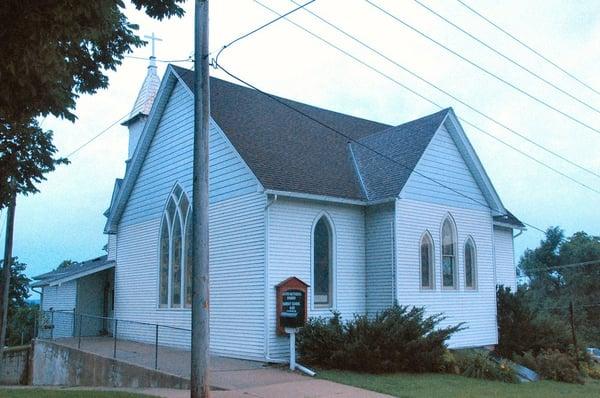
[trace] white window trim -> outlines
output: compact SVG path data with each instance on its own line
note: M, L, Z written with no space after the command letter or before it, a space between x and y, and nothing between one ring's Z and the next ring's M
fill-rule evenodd
M187 215L191 213L191 202L188 195L179 182L176 182L170 192L164 206L159 229L158 243L158 265L157 302L156 309L162 311L177 311L179 310L190 311L191 307L186 306L185 299L185 257L186 253L185 238L185 231L187 219L192 219ZM172 220L168 212L168 207L171 200L175 202L175 210L178 216L181 230L181 245L180 268L180 304L173 307L172 296L172 287L173 269L172 265L173 249L173 238L174 220ZM160 278L161 266L161 243L163 223L166 219L169 236L168 241L167 300L166 306L161 306ZM185 216L182 217L181 200L185 195L188 205ZM175 191L178 187L182 191L179 197L175 197Z
M471 235L468 235L464 242L463 249L463 257L464 279L464 284L465 290L470 291L478 291L479 284L478 281L478 270L477 251L477 247L475 241ZM467 286L466 273L466 247L469 242L471 243L473 249L472 264L472 272L473 286Z
M450 213L447 213L445 217L442 220L440 227L440 264L441 286L442 290L449 291L459 291L459 286L458 269L459 265L458 261L459 257L458 248L458 231L456 223L453 217ZM454 251L453 256L454 260L453 267L453 286L444 286L444 261L443 246L444 248L443 239L443 227L447 220L450 222L453 233L453 247Z
M335 310L337 303L336 297L337 287L337 248L336 229L332 217L327 212L323 211L318 214L313 221L311 228L310 241L310 257L311 265L310 269L311 291L310 299L311 303L310 308L315 311L324 310ZM314 288L315 284L314 275L314 246L315 230L317 223L324 217L328 224L330 235L330 302L325 304L316 304L314 298Z
M419 267L418 271L419 275L419 289L425 292L436 291L436 269L435 265L436 263L435 259L436 257L435 244L433 238L431 234L428 230L426 230L421 236L419 241L418 248ZM430 277L430 286L423 286L422 273L422 259L421 248L423 241L426 237L429 239L431 247L430 248L430 263L429 267Z

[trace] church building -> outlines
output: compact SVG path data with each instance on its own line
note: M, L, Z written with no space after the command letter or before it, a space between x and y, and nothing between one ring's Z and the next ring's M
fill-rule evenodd
M280 98L281 103L257 91L212 77L209 84L211 113L209 147L210 326L211 352L216 355L265 361L285 361L288 356L288 338L277 334L275 286L292 276L308 284L308 315L328 317L336 310L346 320L357 314L373 314L395 304L425 307L428 314L444 314L443 325L465 322L466 328L450 338L450 347L490 346L498 343L496 316L496 285L516 287L513 238L525 226L504 207L452 108L395 127ZM191 328L191 216L193 129L193 72L170 64L161 81L153 59L129 118L124 123L129 130L129 149L125 177L116 181L104 231L108 236L108 256L95 261L105 278L103 314L120 319ZM119 327L119 338L153 342L154 335L124 324ZM190 336L161 337L161 344L189 347ZM46 291L62 286L42 274L36 283ZM78 273L89 278L93 270ZM41 306L48 310L47 296ZM76 310L77 300L67 306ZM350 140L333 131L343 132Z

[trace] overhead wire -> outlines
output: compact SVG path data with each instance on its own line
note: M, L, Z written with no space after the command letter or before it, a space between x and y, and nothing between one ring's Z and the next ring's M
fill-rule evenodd
M302 30L348 57L396 84L427 102L441 109L445 108L436 102L397 80L388 74L383 72L369 64L345 50L311 31L299 24L287 18L287 21ZM472 127L478 131L501 143L524 156L581 186L595 193L600 194L600 191L595 189L584 183L541 161L522 150L506 142L462 117L458 117L462 122ZM282 17L278 12L263 4L257 0L253 1L267 9L273 13ZM217 57L225 48L225 47L218 52Z
M370 0L363 0L367 3L384 14L423 37L481 71L533 100L572 121L592 131L600 134L600 130L560 109L538 97L524 90L495 73L480 65L428 35L417 28L409 24L397 16Z
M572 99L578 102L584 106L597 113L600 114L600 110L575 96L533 71L503 53L460 26L453 22L419 0L412 0L421 7L469 37L504 59L531 75Z
M191 55L189 58L183 59L168 60L158 59L153 59L158 62L165 63L169 63L190 62L194 62L193 58ZM124 55L125 58L129 58L133 59L149 61L149 58L142 57L129 55Z
M599 174L583 166L536 142L502 122L485 113L426 79L388 56L329 21L310 9L306 8L302 10L312 15L347 37L373 52L399 68L413 76L431 87L455 100L481 116L528 142L550 154L590 174L600 178ZM288 19L288 21L311 35L317 36L300 25ZM274 13L277 12L257 0L253 0L258 4ZM438 107L442 107L429 99L422 98ZM296 0L288 0L293 3L298 4ZM522 152L523 155L530 156ZM331 46L331 43L326 43Z
M494 22L492 20L473 8L462 0L455 0L468 10L504 34L548 63L568 76L593 92L600 95L600 92L567 70L551 60L540 52L529 45Z
M68 159L77 153L85 147L110 130L113 127L119 123L125 118L130 115L130 112L126 112L128 113L124 115L112 123L107 127L95 135L90 139L76 148L67 155L64 157Z
M245 38L274 23L311 3L306 4L282 15L264 24L258 29L254 29L250 34L246 34L224 46L218 53L213 61L213 65L232 78L261 94L268 97L283 106L299 114L346 139L346 140L364 148L391 162L396 164L446 189L472 201L499 214L504 213L499 209L495 209L488 204L480 201L428 176L401 162L357 140L345 133L312 116L293 106L279 98L264 91L252 84L229 71L219 63L219 58L223 51L234 43L238 42L241 38ZM526 225L541 232L545 233L542 229L528 223L522 222Z

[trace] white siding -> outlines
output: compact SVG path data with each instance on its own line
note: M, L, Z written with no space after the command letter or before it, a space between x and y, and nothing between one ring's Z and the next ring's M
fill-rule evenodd
M43 294L41 306L43 311L49 311L52 309L55 313L45 312L46 324L54 324L54 328L52 331L42 328L40 331L42 337L50 337L57 338L73 336L73 316L71 312L76 308L77 292L77 285L76 281L70 281L58 286L49 286L43 288Z
M497 275L497 285L503 285L506 287L510 287L513 292L515 291L517 286L516 277L516 269L514 259L513 234L512 229L499 227L494 227L494 239L496 263Z
M115 234L109 234L108 236L107 249L107 260L115 260L116 258L116 244L117 238Z
M193 99L182 83L177 83L174 87L158 126L155 134L120 221L120 225L133 224L154 219L162 215L167 197L177 180L189 195L191 195L193 154ZM258 182L233 148L215 122L211 120L209 142L209 181L210 199L211 203L252 192L258 192Z
M393 237L394 221L394 203L375 206L371 206L366 209L366 276L367 296L366 300L367 310L368 314L373 314L382 310L390 306L394 303L394 286L393 282L394 276L394 241Z
M260 185L215 123L211 120L211 131L209 139L210 240L211 326L211 351L215 354L257 359L264 359L264 296L265 224L264 208L267 197L260 192ZM179 182L191 199L193 134L193 104L191 93L177 82L169 99L118 227L117 242L117 264L115 272L115 316L120 319L162 324L188 329L192 326L190 309L158 309L158 250L159 226L167 198L175 183ZM120 337L149 341L154 341L155 328L123 323L117 328ZM191 334L160 328L160 343L188 347Z
M487 202L467 165L457 148L453 139L445 127L441 126L433 138L428 147L417 164L415 171L409 178L400 195L403 198L448 205L478 209L487 209ZM439 182L473 199L472 200L438 184L431 179Z
M428 315L442 313L446 318L440 326L454 325L464 321L467 329L454 335L449 342L452 348L497 344L495 281L493 251L492 218L489 211L480 211L456 207L439 205L404 199L399 199L396 206L397 250L397 295L399 304L404 305L425 306ZM441 225L447 214L451 214L456 223L457 235L458 290L442 290L441 285L441 261L440 244ZM435 258L435 289L431 291L420 289L419 271L419 242L422 235L426 230L430 232L434 242ZM464 243L470 235L476 244L477 274L477 290L465 290L464 275Z
M355 314L364 314L366 309L365 234L365 220L363 207L312 201L292 200L281 197L272 203L268 211L268 273L269 277L267 289L267 323L269 327L269 356L273 359L288 359L289 338L277 336L275 331L276 321L275 286L290 276L295 276L311 285L312 241L311 233L314 224L320 215L326 212L333 224L335 240L334 249L334 307L347 320ZM330 310L312 308L311 291L309 287L308 316L331 316Z

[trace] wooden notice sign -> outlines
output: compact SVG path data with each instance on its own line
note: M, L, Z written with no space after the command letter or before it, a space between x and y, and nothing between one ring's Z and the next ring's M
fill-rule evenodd
M309 285L295 277L290 277L276 286L277 302L277 332L282 335L285 334L285 328L297 328L301 327L306 323L307 315L307 289Z

